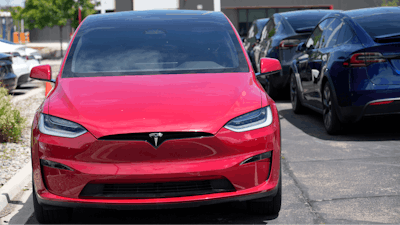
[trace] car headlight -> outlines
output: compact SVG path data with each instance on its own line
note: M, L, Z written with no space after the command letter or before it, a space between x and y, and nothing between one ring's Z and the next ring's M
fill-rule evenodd
M235 132L243 132L257 129L268 126L272 123L273 119L272 112L270 106L265 107L240 116L235 118L230 121L224 126L225 128Z
M87 130L82 126L76 123L63 119L45 114L41 114L40 116L39 123L39 128L40 132L49 135L61 137L74 138L79 136L87 132Z

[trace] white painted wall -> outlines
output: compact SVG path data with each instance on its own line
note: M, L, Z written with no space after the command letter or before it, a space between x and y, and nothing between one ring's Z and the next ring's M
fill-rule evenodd
M102 14L105 13L106 10L115 10L115 0L96 0L93 2L100 2L100 5L95 7L95 10L100 10Z
M179 0L135 0L133 1L134 5L134 10L137 11L144 10L163 9L178 9L179 7Z

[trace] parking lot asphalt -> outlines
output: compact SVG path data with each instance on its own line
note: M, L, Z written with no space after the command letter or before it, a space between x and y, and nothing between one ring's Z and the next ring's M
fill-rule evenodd
M268 218L264 216L252 215L246 213L241 205L224 204L195 208L143 211L119 211L92 209L75 209L71 223L114 224L134 223L185 224L193 223L200 224L259 224L264 223L275 224L336 223L341 224L400 223L400 135L398 117L384 117L367 119L359 123L348 126L342 135L334 136L328 135L324 129L321 115L310 111L302 115L296 115L292 112L290 101L277 101L282 129L283 191L283 198L282 209L278 218ZM37 224L36 220L32 215L26 224Z

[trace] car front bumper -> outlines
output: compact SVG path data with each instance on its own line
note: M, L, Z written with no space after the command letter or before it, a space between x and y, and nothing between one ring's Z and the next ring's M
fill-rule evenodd
M165 209L177 208L196 207L207 205L224 203L229 202L240 202L263 198L273 198L278 193L278 188L277 184L273 189L266 189L265 186L272 186L265 182L265 183L251 190L234 192L228 195L219 193L215 194L196 196L192 196L176 198L150 199L145 200L141 199L81 199L67 198L54 195L47 191L43 191L39 194L35 191L39 204L44 206L69 207L73 208L77 207L82 208L99 208L106 209L129 210Z
M280 163L280 138L279 117L273 108L274 120L270 126L247 132L238 133L222 128L218 133L211 137L192 139L172 140L163 142L156 150L146 142L132 141L128 142L114 141L100 141L93 137L90 133L86 133L75 139L63 138L51 136L40 133L37 127L39 113L35 116L32 134L32 159L34 186L40 203L46 205L74 207L127 208L157 208L164 207L169 208L201 205L232 201L242 201L259 198L275 196L279 179ZM94 183L106 183L110 184L129 183L153 183L215 179L222 178L230 181L235 190L226 192L173 197L138 198L130 197L122 198L110 197L82 197L82 191L86 185ZM40 159L60 163L73 169L71 170L58 169L41 165ZM242 162L252 157L266 152L272 152L271 158L243 164ZM142 153L131 155L133 149L137 149Z

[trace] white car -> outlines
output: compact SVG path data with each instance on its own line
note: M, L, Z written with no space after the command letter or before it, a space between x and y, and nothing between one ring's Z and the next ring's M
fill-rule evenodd
M42 57L38 51L34 49L25 47L25 54L21 55L26 58L26 62L29 68L29 72L30 72L32 68L38 65L40 65L40 61L42 58Z
M29 81L30 80L29 75L32 68L40 64L41 57L39 53L40 59L36 59L38 52L34 49L27 48L23 45L16 44L4 40L0 40L0 52L12 55L12 60L13 62L12 67L14 72L17 76L17 87Z
M31 57L31 55L34 59L38 60L39 64L42 59L42 57L39 51L35 50L37 49L29 48L28 47L25 49L28 56Z

